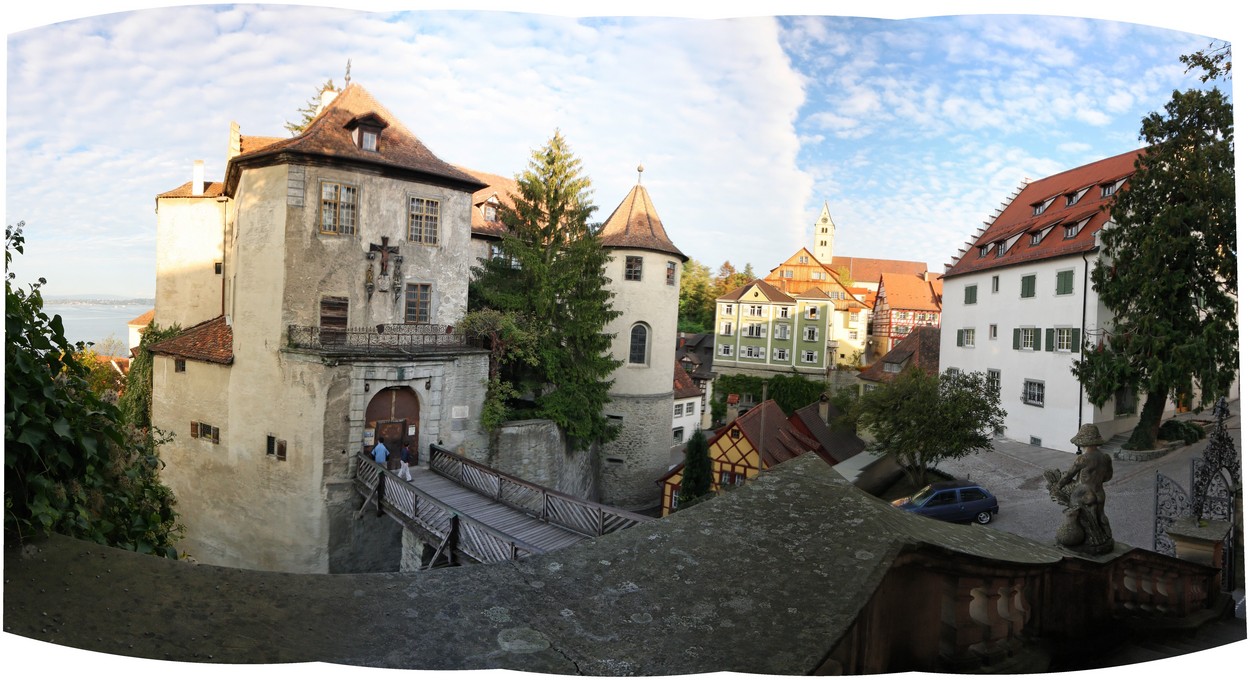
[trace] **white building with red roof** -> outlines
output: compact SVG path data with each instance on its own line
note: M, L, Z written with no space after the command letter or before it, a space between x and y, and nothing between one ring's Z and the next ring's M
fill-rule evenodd
M1131 151L1022 185L952 261L943 277L946 289L940 353L941 368L985 372L1000 385L1002 404L1007 413L1004 435L1012 440L1065 450L1082 423L1094 423L1106 438L1132 428L1138 418L1138 395L1126 389L1102 407L1093 406L1071 370L1087 342L1097 343L1101 333L1111 327L1112 315L1092 287L1091 275L1099 254L1098 231L1111 219L1107 209L1113 196L1130 180L1139 151Z

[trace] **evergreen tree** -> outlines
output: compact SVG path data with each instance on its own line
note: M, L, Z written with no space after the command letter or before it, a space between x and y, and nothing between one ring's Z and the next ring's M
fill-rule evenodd
M536 336L535 362L513 361L501 365L500 376L516 394L533 396L537 417L551 419L562 429L572 450L609 440L616 434L603 413L611 383L610 374L621 363L610 356L611 338L603 329L621 313L612 309L604 269L609 257L589 219L597 207L590 201L590 180L581 175L581 162L571 151L558 130L545 146L533 152L528 169L517 177L518 191L511 206L501 206L500 217L508 230L501 243L502 257L484 261L476 268L473 299L483 306L519 315Z
M678 501L679 507L685 506L709 493L712 485L712 465L710 460L708 443L702 430L696 430L687 442L685 449L685 461Z
M1111 220L1100 232L1102 253L1091 275L1094 288L1115 317L1108 337L1087 341L1082 361L1075 362L1073 372L1079 378L1093 403L1101 405L1123 388L1146 391L1146 401L1126 449L1152 449L1169 393L1184 400L1197 384L1204 405L1228 391L1238 366L1236 245L1232 106L1219 90L1174 92L1164 114L1152 113L1143 120L1140 137L1149 143L1126 187L1116 195L1111 208Z
M297 110L301 119L297 122L286 122L283 127L294 136L301 134L315 117L320 107L322 94L326 91L337 91L331 78L327 80L308 101L305 105Z
M14 274L8 273L12 255L24 251L23 223L6 229L5 502L4 526L6 541L20 542L36 534L54 532L140 552L177 557L173 546L180 534L172 492L158 480L161 464L152 435L128 425L118 408L91 389L88 367L80 360L85 345L67 341L60 315L49 316L43 311L42 280L26 289L13 285Z

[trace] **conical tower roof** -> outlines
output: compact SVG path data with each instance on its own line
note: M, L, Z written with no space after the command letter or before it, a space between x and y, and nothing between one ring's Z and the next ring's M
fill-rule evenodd
M689 259L669 239L648 193L639 182L628 194L603 225L600 236L605 247L650 250L674 255L680 258L683 262Z

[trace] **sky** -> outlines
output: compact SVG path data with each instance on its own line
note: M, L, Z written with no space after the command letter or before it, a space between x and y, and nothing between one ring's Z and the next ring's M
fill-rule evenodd
M672 9L656 2L604 5L610 16L574 16L562 5L477 3L478 11L395 11L396 3L367 2L368 11L285 5L193 5L162 8L107 0L88 9L54 6L12 22L7 34L5 223L25 222L26 252L12 264L19 283L46 277L45 295L154 295L156 195L189 181L194 160L204 159L209 180L223 177L229 124L236 120L245 135L279 135L325 79L341 86L349 58L352 81L364 86L444 161L505 176L523 171L531 152L561 130L593 183L597 220L605 220L641 175L671 239L688 256L716 270L724 261L762 276L811 241L813 225L826 202L836 226L834 254L922 261L938 273L1020 183L1137 148L1141 117L1164 106L1173 89L1203 86L1177 59L1232 34L1218 11L1199 19L1137 6L1099 3L1100 17L967 14L994 5L974 2L911 6L875 2L878 18L822 16L831 3L780 3L766 10L794 16L763 16L747 2L716 5L733 18L660 16ZM1013 11L1092 16L1089 3L1014 3Z

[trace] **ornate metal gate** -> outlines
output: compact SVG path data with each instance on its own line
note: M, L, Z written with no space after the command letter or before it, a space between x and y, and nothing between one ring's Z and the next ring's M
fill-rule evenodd
M1180 483L1156 471L1154 552L1176 556L1175 544L1166 533L1174 521L1184 516L1215 519L1235 523L1235 498L1240 495L1240 458L1224 423L1228 413L1226 400L1222 396L1214 408L1217 424L1202 457L1191 460L1190 488L1194 491L1191 496ZM1236 545L1239 535L1239 528L1233 525L1224 543L1223 584L1226 590L1231 590L1240 546Z

